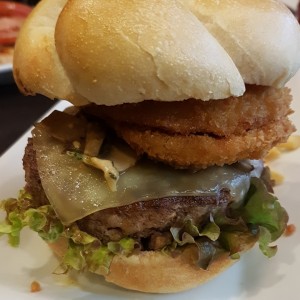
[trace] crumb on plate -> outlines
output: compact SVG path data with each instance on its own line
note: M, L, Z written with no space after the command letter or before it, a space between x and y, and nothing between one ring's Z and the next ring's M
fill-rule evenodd
M284 176L279 173L275 171L271 170L271 180L276 184L274 185L279 185L283 183L284 181Z
M41 286L39 282L35 281L34 280L31 284L30 291L31 292L33 293L41 291Z
M292 151L297 149L300 148L300 135L293 135L289 137L287 142L286 143L282 143L271 149L264 159L265 162L268 163L279 158L282 153L283 152Z
M277 146L277 147L279 150L280 151L290 151L295 150L299 148L300 148L300 136L298 135L291 135L286 143L282 143Z
M284 235L288 237L292 235L296 230L296 226L293 224L289 224L286 229Z

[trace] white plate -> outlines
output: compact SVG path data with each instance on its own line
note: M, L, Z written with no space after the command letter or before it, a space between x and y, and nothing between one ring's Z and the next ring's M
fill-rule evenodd
M12 68L12 64L0 64L0 85L8 84L9 83L13 82Z
M296 9L298 1L296 0L285 0L281 1L283 2L288 5L290 5L288 6L294 9Z

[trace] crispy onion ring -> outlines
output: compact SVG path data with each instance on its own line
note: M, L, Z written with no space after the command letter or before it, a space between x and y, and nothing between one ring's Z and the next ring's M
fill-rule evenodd
M150 130L142 130L138 127L124 124L114 124L114 127L118 134L139 154L145 154L151 158L171 165L180 168L205 168L211 165L219 165L230 164L243 159L259 159L266 155L273 146L280 142L284 142L295 129L291 123L286 117L281 120L269 123L257 129L253 129L245 132L241 135L231 135L228 137L218 138L207 135L199 135L195 134L185 135L171 135L163 132Z
M172 102L146 101L135 104L126 104L114 106L100 106L92 105L86 108L90 113L115 122L120 122L171 133L187 134L196 133L206 133L222 137L234 134L242 134L246 131L254 128L258 128L263 125L276 120L291 113L289 106L292 98L288 88L276 89L271 87L255 86L247 86L247 91L242 97L232 97L222 100L201 101L192 99L184 101Z
M89 106L84 108L87 112L101 117L140 155L146 154L150 158L166 163L179 168L205 168L212 165L219 165L230 164L243 159L261 159L274 146L280 142L284 142L295 129L287 116L292 112L290 108L291 96L288 88L276 89L271 87L249 86L247 92L241 97L232 97L223 100L213 101L188 100L179 102L166 103L157 101L146 101L136 104L125 104L113 107L97 106Z

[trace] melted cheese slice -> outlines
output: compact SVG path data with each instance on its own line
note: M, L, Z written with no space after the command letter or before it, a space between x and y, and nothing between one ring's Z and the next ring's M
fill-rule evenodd
M233 201L241 201L249 189L251 176L259 176L262 169L262 163L258 161L250 161L259 172L254 173L246 172L235 166L211 167L200 171L194 172L187 170L175 170L170 167L148 161L141 161L121 174L117 186L116 193L110 190L101 171L86 165L81 161L64 153L64 144L49 135L40 123L33 131L33 142L42 185L49 200L62 222L67 225L99 210L127 205L139 201L144 201L171 196L186 196L215 195L225 188L230 190Z

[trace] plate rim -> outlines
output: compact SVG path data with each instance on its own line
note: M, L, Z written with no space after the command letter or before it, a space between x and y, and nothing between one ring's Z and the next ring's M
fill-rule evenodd
M5 72L9 72L13 70L13 64L11 63L4 63L6 64L1 64L0 67L0 73L3 72L3 73Z

